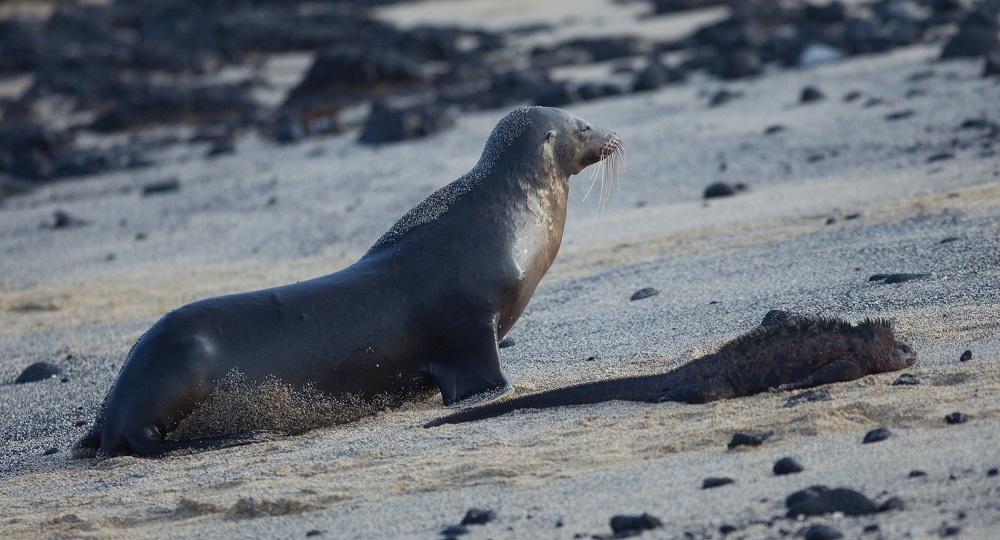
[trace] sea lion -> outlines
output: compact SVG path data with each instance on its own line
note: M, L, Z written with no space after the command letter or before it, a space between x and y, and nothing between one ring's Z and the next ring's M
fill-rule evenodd
M703 356L666 373L598 381L507 399L464 410L427 422L425 428L475 421L502 415L518 409L534 409L595 403L613 400L700 403L750 395L773 389L792 390L857 379L865 375L906 369L916 361L916 353L908 345L896 339L891 323L882 319L867 319L856 326L842 319L791 315L761 326L723 345L717 352Z
M248 434L235 433L178 441L164 438L211 393L225 375L236 370L249 381L276 379L293 386L309 385L331 397L371 398L383 394L403 394L437 385L445 404L510 387L501 367L497 343L516 322L559 250L566 215L569 177L610 156L614 171L622 146L619 136L558 108L526 107L509 112L493 129L479 162L470 172L437 191L408 212L353 265L330 275L280 287L201 300L171 311L151 327L132 348L90 430L75 446L75 455L129 453L151 457L182 449L198 450L243 442Z

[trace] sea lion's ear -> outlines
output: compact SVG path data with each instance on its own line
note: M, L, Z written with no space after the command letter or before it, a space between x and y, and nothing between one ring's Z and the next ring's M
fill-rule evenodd
M556 132L554 131L549 131L546 136L545 141L547 143L549 143L555 140L556 136Z

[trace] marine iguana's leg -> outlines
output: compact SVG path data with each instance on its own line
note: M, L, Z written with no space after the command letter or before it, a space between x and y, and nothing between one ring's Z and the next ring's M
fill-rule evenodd
M727 375L715 375L717 376L695 383L671 388L649 400L650 402L659 403L670 401L682 402L692 404L705 403L713 401L735 397L739 395Z
M867 374L866 370L860 365L857 361L845 358L838 358L826 364L815 371L811 375L800 381L783 384L778 387L779 390L794 390L814 387L819 385L856 380Z
M454 338L431 364L428 371L440 387L444 404L449 405L475 395L510 388L510 384L501 369L495 324L481 326L474 330Z

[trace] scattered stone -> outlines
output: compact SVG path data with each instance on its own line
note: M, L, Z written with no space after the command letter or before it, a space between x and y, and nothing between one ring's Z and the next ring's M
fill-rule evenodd
M143 196L155 195L171 193L179 191L180 187L180 181L176 178L170 178L160 181L151 183L143 186L142 191Z
M774 475L784 475L802 472L804 468L794 457L784 457L775 462L773 469Z
M1000 42L997 35L998 27L995 13L990 16L984 8L983 12L971 12L960 25L957 33L945 44L940 55L941 59L983 56L992 52L1000 47Z
M957 237L946 237L939 242L939 244L945 244L954 242L959 240L959 238Z
M735 479L727 477L708 477L703 480L702 489L709 489L718 487L730 484L735 483Z
M669 68L657 58L653 58L647 67L642 70L636 77L632 87L633 92L640 92L653 90L674 82L681 82L685 78L682 72Z
M895 121L905 119L911 117L916 113L911 109L907 109L905 110L897 111L886 114L883 118L887 121Z
M308 531L307 530L306 536L308 537L312 537L322 535L322 531L321 531L317 529L313 529Z
M915 374L909 373L903 373L891 384L895 386L904 385L919 385L921 381Z
M42 455L45 456L51 455L55 454L59 452L58 448L53 447L44 451Z
M483 525L491 521L495 520L497 516L495 512L491 510L483 510L474 508L468 510L460 524L463 525Z
M1000 475L1000 468L995 467L990 469L987 472L987 476L992 477L994 477Z
M870 533L878 532L880 530L880 526L876 523L877 524L872 524L868 525L863 528L863 532L867 534Z
M52 229L72 228L79 227L86 225L88 222L82 219L76 217L63 210L59 209L53 213L53 222L51 226Z
M878 508L869 498L858 492L847 488L821 489L826 486L816 486L790 495L786 502L788 508L787 517L794 518L800 515L812 516L838 512L851 516L874 514ZM789 505L788 501L794 497L795 502Z
M962 529L958 526L948 526L944 527L940 534L941 538L942 537L958 536Z
M886 284L902 283L908 281L926 278L932 275L929 273L897 273L895 274L875 274L869 277L868 282L880 281Z
M501 340L498 344L498 348L502 349L514 346L517 342L512 338L508 336Z
M734 195L747 189L746 184L742 183L730 184L723 182L718 182L711 184L705 188L703 196L706 199L730 196Z
M843 538L843 533L839 530L831 526L820 524L814 524L805 530L803 536L805 540L835 540Z
M727 445L727 449L731 450L741 446L750 446L752 447L759 446L773 435L773 431L768 431L752 434L738 433L734 434L731 440Z
M985 59L983 73L983 77L987 77L1000 75L1000 48L995 49L985 56Z
M641 531L650 530L663 527L663 523L657 518L646 513L638 516L622 515L613 516L610 520L610 527L617 538L621 538L641 534Z
M651 287L647 287L637 291L630 296L630 301L635 301L644 299L658 295L659 291L656 289Z
M804 104L816 102L825 99L825 95L818 89L811 86L807 86L802 89L800 96L799 102Z
M878 507L878 512L884 512L898 510L905 510L905 505L903 501L900 497L893 496L886 500L883 504Z
M48 362L37 362L30 365L22 371L20 375L15 379L14 384L22 384L54 378L62 373L61 368Z
M882 441L888 439L891 435L891 431L884 427L879 427L867 432L863 439L862 443L865 444L877 442Z
M724 536L732 533L738 530L738 528L732 525L724 524L719 527L719 532Z
M961 355L959 361L962 362L966 362L972 360L973 356L973 354L971 350L965 350Z
M954 412L949 414L944 417L945 422L950 425L959 424L965 423L968 419L968 416L960 412Z
M375 144L400 141L423 137L449 128L454 125L454 116L452 112L436 105L421 105L399 110L390 108L383 105L376 105L373 109L363 128L359 141L366 144Z
M924 471L916 469L909 471L908 478L926 477L927 473Z
M842 97L843 102L848 103L855 101L862 96L861 92L857 91L851 91L846 94Z
M727 89L721 89L712 95L709 101L709 107L713 108L724 105L733 99L741 97L744 93L736 91L731 91Z
M833 399L828 389L811 389L794 395L789 398L783 406L786 407L793 407L805 402L828 401Z
M954 159L956 155L952 152L942 152L931 155L927 158L927 162L930 163L947 160Z
M235 142L233 138L223 138L212 143L210 147L206 153L206 157L216 157L221 155L232 154L236 152Z

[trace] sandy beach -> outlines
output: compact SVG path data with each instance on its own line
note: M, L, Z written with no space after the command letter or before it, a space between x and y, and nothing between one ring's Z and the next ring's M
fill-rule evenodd
M659 372L682 364L753 328L773 309L850 319L887 318L919 357L909 372L920 384L893 385L902 373L889 373L824 387L830 399L788 405L791 392L776 392L700 405L613 402L511 414L472 424L424 429L422 423L448 412L436 395L348 423L239 447L161 458L73 459L70 449L92 419L134 341L165 312L200 298L279 285L331 273L356 261L406 210L473 167L491 130L507 109L462 114L453 129L418 140L378 146L359 145L356 131L283 146L253 135L238 139L236 153L207 160L199 146L172 146L150 167L55 183L3 201L0 211L0 531L9 538L434 538L473 508L494 510L496 520L471 527L463 538L585 538L611 534L611 516L650 513L664 524L642 538L721 538L726 526L739 538L793 537L815 523L835 526L848 538L993 538L1000 524L1000 306L1000 141L988 122L1000 122L1000 79L982 77L982 60L939 61L940 44L926 44L728 83L702 76L652 92L575 104L566 109L621 136L627 146L627 170L602 209L587 170L574 178L562 249L500 354L517 394L616 376ZM816 484L854 489L879 504L898 496L904 508L870 515L785 519L785 496ZM45 361L63 368L60 377L28 384L11 384L27 365ZM734 433L774 432L760 447L726 449ZM719 181L748 186L733 197L705 200L704 187ZM777 477L771 465L788 455L803 463L804 472ZM868 280L873 274L926 273L926 277L893 285ZM170 179L180 182L174 192L143 195L143 186ZM86 222L78 227L52 228L58 209ZM881 426L893 434L881 443L861 444L866 432ZM820 89L826 99L801 104L799 96L807 85ZM720 106L709 106L710 96L723 88L739 95ZM735 483L703 490L708 477L730 477ZM659 294L633 302L629 296L647 286ZM944 417L961 411L968 421L952 426Z

